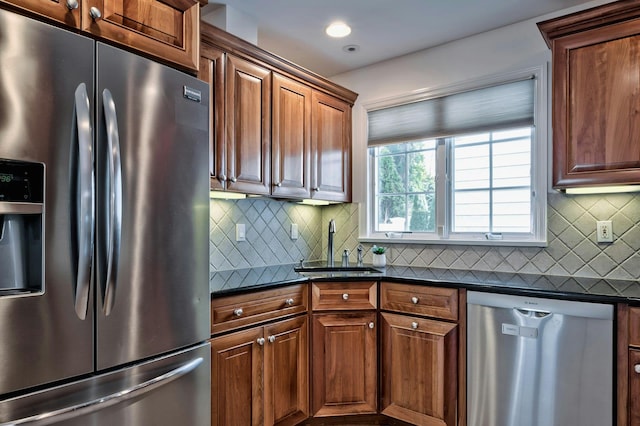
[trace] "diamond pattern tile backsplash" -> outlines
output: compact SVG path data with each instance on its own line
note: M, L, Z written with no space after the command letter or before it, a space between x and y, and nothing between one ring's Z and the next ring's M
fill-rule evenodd
M640 280L640 195L629 194L601 195L567 195L559 193L548 193L548 246L544 248L534 247L506 247L399 244L388 244L387 262L392 265L485 271L511 272L631 280ZM328 221L332 218L336 220L335 255L338 262L343 249L353 252L350 261L355 262L355 250L358 244L358 206L354 204L333 205L325 207L314 207L267 199L249 198L237 201L225 201L211 200L210 259L212 272L233 269L294 263L300 259L317 260L326 258ZM614 243L596 243L596 220L613 220ZM235 242L235 223L246 223L247 242ZM290 240L290 223L297 223L299 228L299 240ZM370 244L362 244L366 247L365 263L371 263Z

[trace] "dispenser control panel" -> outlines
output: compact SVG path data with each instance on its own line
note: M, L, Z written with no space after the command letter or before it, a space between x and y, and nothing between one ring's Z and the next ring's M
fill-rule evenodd
M44 181L44 165L40 163L34 163L0 159L0 202L20 202L43 203Z

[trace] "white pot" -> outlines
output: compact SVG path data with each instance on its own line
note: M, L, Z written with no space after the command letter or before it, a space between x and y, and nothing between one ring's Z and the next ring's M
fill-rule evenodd
M374 252L373 257L373 266L380 267L385 267L386 265L386 255L385 253L381 254L375 254Z

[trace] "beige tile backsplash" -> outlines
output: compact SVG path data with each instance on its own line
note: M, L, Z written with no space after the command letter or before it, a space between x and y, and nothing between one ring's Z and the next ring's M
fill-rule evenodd
M633 280L640 280L640 195L629 194L572 196L551 192L548 196L548 246L544 248L530 247L507 247L387 244L391 249L387 257L388 264L407 266L487 271L512 272ZM216 272L235 269L295 263L301 259L318 260L326 258L326 235L329 219L335 219L337 227L335 238L336 260L344 249L355 252L358 242L358 205L346 204L316 207L262 198L249 198L244 200L232 201L211 200L210 241L210 257L211 271ZM614 243L598 245L595 238L596 220L613 220ZM235 242L235 226L238 222L246 224L246 242ZM290 238L290 223L298 223L299 237L296 241ZM371 263L370 244L364 244L367 249L364 262ZM350 258L355 262L355 253Z

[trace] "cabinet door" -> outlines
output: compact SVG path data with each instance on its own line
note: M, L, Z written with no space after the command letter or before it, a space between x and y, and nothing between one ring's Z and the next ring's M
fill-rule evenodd
M428 425L455 426L456 416L457 366L457 324L406 316L381 313L381 369L382 373L381 388L382 414L417 425Z
M640 39L637 21L633 21L595 29L559 38L553 43L553 91L554 187L561 188L576 186L611 184L640 183L640 146L637 142L640 137Z
M210 117L209 124L210 146L209 170L210 172L210 187L213 189L224 189L226 176L224 175L225 159L225 115L224 77L225 53L220 50L202 42L201 49L200 68L198 76L201 80L208 82L210 86Z
M211 343L212 362L211 379L212 392L211 409L212 426L262 426L264 417L263 402L263 377L264 343L262 326L220 337L212 338Z
M377 408L377 376L376 315L374 311L364 313L313 314L312 345L312 411L314 416L318 417L356 414L375 413Z
M347 103L322 93L313 91L312 118L312 198L334 201L351 201L351 108Z
M636 366L640 366L640 350L629 350L629 426L640 426L640 373L635 371Z
M272 169L273 181L272 195L277 196L297 198L310 198L310 172L311 112L311 88L279 74L273 74L272 143Z
M309 391L308 324L307 315L265 326L265 335L267 342L265 347L264 374L265 388L264 392L265 412L265 425L273 425L284 426L295 425L309 417Z
M271 72L267 69L227 53L226 74L226 106L227 180L227 186L229 190L253 194L270 195L270 168L271 76Z
M4 3L9 4L34 13L38 15L53 19L75 28L80 28L80 13L79 2L82 0L62 0L58 1L46 0L0 0L0 4Z
M82 0L82 30L90 32L102 38L122 44L162 60L192 71L198 71L199 58L200 8L198 0Z

